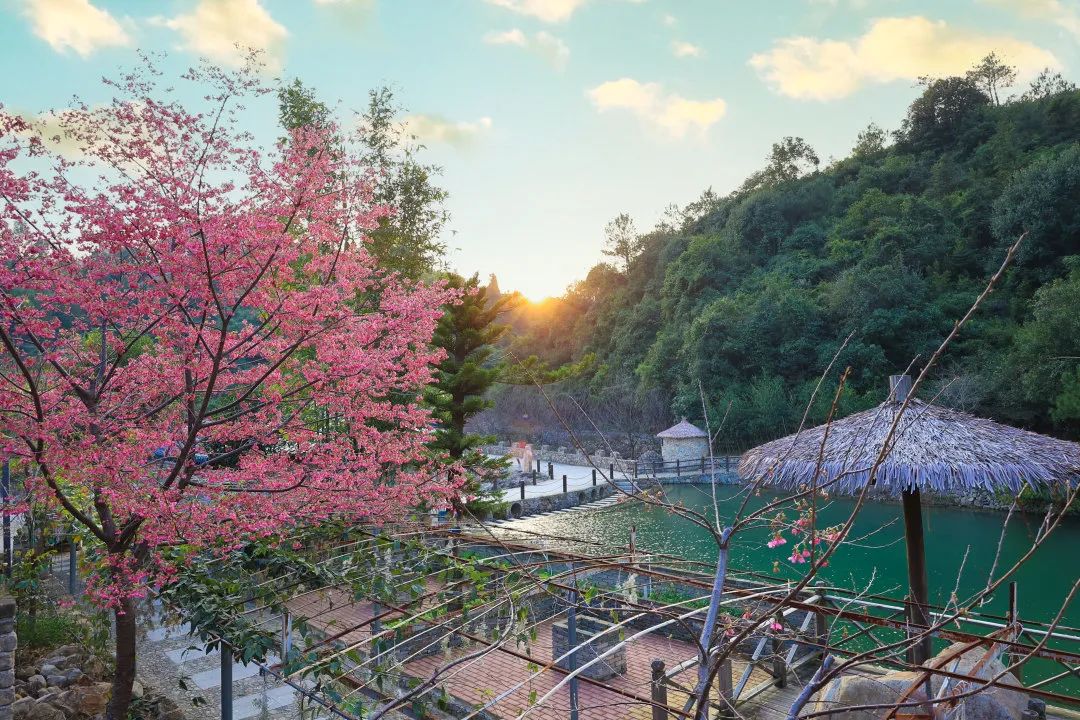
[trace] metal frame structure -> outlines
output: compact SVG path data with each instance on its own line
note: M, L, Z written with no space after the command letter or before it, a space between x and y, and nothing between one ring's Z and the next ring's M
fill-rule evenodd
M736 681L730 662L720 674L714 707L722 717L790 681L803 682L798 673L828 653L837 657L853 656L860 639L884 644L874 633L889 632L900 636L925 631L927 626L911 620L910 604L903 600L819 586L786 603L768 625L776 622L782 630L761 629L753 652L739 658L746 664ZM466 552L484 550L491 557L512 561L513 572L523 574L541 590L565 597L578 592L577 579L596 572L617 571L648 579L653 583L671 583L708 593L711 583L709 565L671 555L638 553L636 549L579 542L579 550L566 549L568 539L500 528L408 524L391 527L355 530L358 538L334 547L316 549L326 563L359 551L377 538L414 542L420 539L433 556L461 559ZM1021 689L1053 703L1080 706L1080 695L1058 689L1058 683L1080 675L1080 629L1037 622L1020 622L1013 589L1013 604L1008 617L970 612L952 627L934 632L939 639L1001 649L1012 657L1030 656L1065 668ZM613 693L634 704L651 706L654 718L692 718L689 707L670 704L668 692L688 693L679 676L698 665L694 656L668 670L660 660L652 664L652 681L643 683L641 693L578 674L575 685L590 685ZM340 639L366 628L369 638L347 646L351 650L374 644L388 620L415 617L449 587L443 586L402 604L381 600L371 618L325 635L304 649L315 656L344 655ZM735 573L724 594L734 603L775 601L786 597L788 585L757 573ZM536 658L469 629L457 608L442 616L435 634L444 633L471 646L532 663ZM946 668L923 668L889 655L873 659L881 667L913 669L945 678L947 683L987 681ZM279 666L265 669L343 718L350 715L298 681L304 668L287 672ZM336 680L385 704L395 696L368 686L355 672L363 669L347 662ZM285 658L293 644L294 615L287 610L278 619L281 629L280 647ZM625 612L643 614L656 610L656 604L617 599ZM250 598L245 614L273 613L273 604ZM855 631L845 637L830 637L829 625L843 622ZM570 672L552 661L539 670L565 677ZM944 608L929 607L931 622L947 617ZM768 674L768 680L750 684L755 668ZM1050 633L1058 646L1050 649L1042 639ZM989 682L994 687L1015 688L1004 681ZM688 619L705 612L702 608L685 613ZM222 693L228 685L223 661ZM601 593L601 601L613 600L613 593ZM555 567L572 568L572 572L550 572ZM510 573L488 564L496 575ZM281 578L268 578L264 584L276 584ZM298 592L298 598L321 589ZM277 590L290 591L288 581Z

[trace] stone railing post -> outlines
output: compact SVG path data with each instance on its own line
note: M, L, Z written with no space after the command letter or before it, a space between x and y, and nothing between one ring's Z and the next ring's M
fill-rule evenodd
M12 705L15 699L14 683L15 655L17 640L15 621L16 609L15 599L11 597L0 597L0 720L10 720L13 716Z

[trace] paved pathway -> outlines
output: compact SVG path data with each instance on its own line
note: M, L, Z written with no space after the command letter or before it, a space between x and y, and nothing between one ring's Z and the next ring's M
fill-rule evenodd
M568 491L592 488L592 467L554 463L553 468L554 479L549 479L546 474L547 466L543 465L545 474L539 475L535 486L527 481L525 489L525 498L531 498L561 494L563 491L562 476L566 474ZM506 501L513 501L521 498L519 485L502 490L502 498ZM597 486L605 483L604 477L598 471L597 478ZM616 472L616 480L621 479L623 474ZM608 469L604 469L603 475L608 474ZM512 461L516 470L516 461Z
M221 717L220 693L221 689L221 657L218 651L207 653L205 644L188 634L189 626L168 623L157 613L143 615L138 656L138 672L140 681L175 700L190 720L208 720ZM234 663L232 668L233 684L233 720L257 718L276 720L300 717L298 699L300 694L293 688L261 673L258 665ZM267 659L270 666L280 661L276 656ZM181 678L188 685L187 691L178 687ZM196 704L191 699L200 696L206 704Z

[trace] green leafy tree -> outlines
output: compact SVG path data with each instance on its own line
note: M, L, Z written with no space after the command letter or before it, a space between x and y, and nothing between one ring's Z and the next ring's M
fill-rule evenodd
M402 112L390 88L382 87L370 91L367 109L362 113L354 140L359 142L358 154L366 165L374 171L375 201L396 209L394 214L380 219L378 227L368 232L368 250L379 259L381 266L410 278L420 278L436 269L445 251L445 246L440 237L448 218L445 202L449 194L435 184L442 168L421 162L419 156L423 148L397 119ZM280 125L287 130L307 126L322 127L331 119L331 109L318 99L314 91L297 79L278 90Z
M278 90L279 116L279 123L286 131L304 127L322 128L327 126L331 118L330 110L325 104L317 99L314 90L304 85L300 79L295 79L290 83L282 85Z
M624 272L628 271L631 263L641 251L642 245L640 237L633 221L627 213L621 213L605 226L605 244L602 250L603 254L617 259L621 264L621 268Z
M883 151L887 143L887 133L879 126L875 123L871 121L865 129L861 131L857 137L856 143L852 151L852 155L856 157L865 157L874 155Z
M972 77L950 77L942 79L924 79L926 87L922 95L911 104L903 124L903 136L918 149L926 149L940 147L953 143L964 125L978 109L990 103L991 99Z
M468 432L469 420L493 404L487 395L504 370L503 363L496 359L497 343L508 330L508 326L497 321L514 300L514 296L504 295L493 301L488 296L488 289L480 285L477 274L467 279L451 273L447 278L448 286L461 292L460 301L448 306L435 331L433 343L445 351L446 356L438 365L436 381L430 388L427 399L438 424L430 446L433 451L449 459L465 474L465 480L455 504L459 511L484 509L494 497L481 491L481 483L496 478L506 469L505 461L488 459L479 446L495 441L492 437Z
M1057 154L1038 158L1016 175L995 202L991 224L1001 246L1024 231L1029 233L1019 253L1019 264L1011 279L1014 283L1021 279L1033 283L1044 283L1061 273L1063 267L1057 260L1075 252L1080 245L1080 206L1076 200L1080 195L1080 143L1076 143Z
M942 402L1041 431L1080 438L1080 370L1071 358L1078 355L1073 271L1080 235L1080 93L1052 74L1043 78L1037 97L995 104L978 77L928 78L891 144L876 125L862 133L851 156L817 171L808 145L794 137L777 143L766 166L735 192L722 197L710 192L642 239L642 246L627 273L603 262L564 295L514 312L515 346L551 362L567 363L595 353L596 363L559 389L562 396L588 397L612 386L640 393L660 392L672 415L701 420L701 386L712 421L726 417L718 447L736 452L794 429L823 369L843 344L835 367L853 367L840 407L842 414L871 406L882 399L888 376L924 358L969 306L1009 244L1028 232L1012 267L981 313L952 347L937 386L927 391ZM1000 73L992 79L1000 102L1006 87ZM600 412L593 415L607 432L617 426ZM828 408L814 407L810 419L823 422Z
M773 187L796 179L817 170L821 160L811 146L801 137L787 136L773 144L768 159L768 165L762 170L751 174L741 187L740 192L746 194L765 188Z
M1068 81L1058 72L1045 68L1031 83L1029 88L1022 96L1021 100L1040 100L1076 90L1076 85Z
M1001 92L1015 83L1017 72L1016 68L1005 64L995 52L991 52L970 70L966 74L966 78L971 80L997 105L1001 104Z
M367 164L377 171L375 200L396 208L395 214L380 221L380 226L369 233L371 251L391 269L415 278L430 272L437 266L446 248L440 237L448 218L445 202L449 194L435 183L442 170L439 166L420 162L419 155L424 148L396 119L403 111L390 88L381 87L370 91L368 108L361 117L360 138L367 151L365 157Z
M1045 285L1034 294L1032 316L1024 323L1016 334L1009 362L1003 374L1002 383L1022 393L1021 401L1028 408L1049 405L1050 418L1061 428L1080 429L1080 312L1080 256L1070 256L1063 262L1069 269L1068 274ZM1012 379L1021 378L1018 389Z

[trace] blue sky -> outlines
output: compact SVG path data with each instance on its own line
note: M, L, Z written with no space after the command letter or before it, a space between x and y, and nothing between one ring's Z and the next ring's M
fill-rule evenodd
M1020 68L1022 81L1049 65L1075 81L1080 75L1080 0L772 0L301 0L0 0L0 56L7 71L0 103L29 114L68 105L73 95L93 104L109 96L98 79L136 61L136 49L164 50L177 73L201 55L226 65L236 62L235 42L265 49L276 73L301 79L345 114L364 106L368 89L384 83L396 87L412 128L427 144L426 157L444 167L443 185L450 191L452 265L462 272L497 273L503 289L518 289L535 298L558 294L599 259L605 222L628 211L642 230L652 227L669 203L686 204L708 187L726 193L762 164L772 142L787 134L805 137L824 159L843 156L869 120L893 130L916 92L914 78L960 72L992 49ZM253 131L268 140L276 136L274 108L252 115Z

